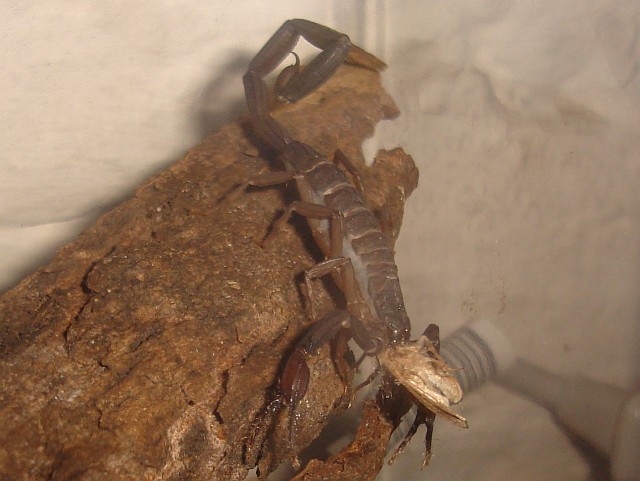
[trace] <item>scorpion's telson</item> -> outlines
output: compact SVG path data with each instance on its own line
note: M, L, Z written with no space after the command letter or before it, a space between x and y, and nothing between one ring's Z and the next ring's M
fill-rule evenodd
M295 140L287 130L269 115L267 88L264 78L282 62L295 46L300 36L322 51L301 71L298 64L285 69L277 83L277 97L292 103L318 88L345 60L371 70L382 70L386 65L372 55L352 45L347 36L307 20L287 20L253 59L243 79L250 117L256 131L280 156L286 168L285 172L269 172L249 180L246 185L267 186L295 180L301 200L293 202L274 227L272 234L295 212L307 217L315 239L326 256L326 260L306 271L305 280L313 319L313 279L339 273L347 304L347 311L334 311L317 321L300 340L285 366L280 385L291 409L290 443L295 454L294 437L297 419L294 411L307 389L309 375L305 357L330 340L344 327L348 327L353 338L366 354L378 356L381 365L426 408L461 426L466 426L466 421L449 407L461 400L462 391L429 339L423 336L418 341L410 342L410 322L405 310L393 250L381 230L380 223L343 171L308 145ZM351 173L356 168L338 152L338 157Z

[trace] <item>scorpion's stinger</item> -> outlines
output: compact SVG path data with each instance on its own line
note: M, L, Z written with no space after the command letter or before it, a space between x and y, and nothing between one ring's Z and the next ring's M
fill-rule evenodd
M264 117L268 106L266 98L266 90L263 79L280 64L295 46L300 36L304 38L313 45L322 50L303 71L296 75L291 75L279 95L292 103L314 90L333 74L336 69L345 61L351 45L348 37L333 30L306 20L295 19L286 21L256 55L250 64L247 72L244 77L245 88L249 105L250 114Z
M386 65L374 56L351 44L349 37L330 28L302 19L293 19L285 22L268 41L251 62L243 79L249 112L253 122L262 137L278 150L282 150L292 140L286 130L271 119L268 112L267 89L263 79L278 66L294 48L300 36L322 51L301 71L296 65L285 69L284 79L280 79L277 93L280 98L293 103L317 88L329 78L339 66L347 61L372 70L382 70Z

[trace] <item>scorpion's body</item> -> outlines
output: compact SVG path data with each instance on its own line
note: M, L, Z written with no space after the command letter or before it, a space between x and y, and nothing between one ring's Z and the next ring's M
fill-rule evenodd
M352 326L358 344L366 351L374 350L371 339L381 346L409 340L410 322L405 310L393 251L381 229L379 220L368 207L362 195L356 190L343 171L332 162L325 159L308 145L294 141L287 145L281 156L288 171L302 173L297 181L299 195L304 202L325 206L339 214L342 219L342 236L340 249L344 257L349 259L354 272L360 295L368 310L368 314L354 320L362 326ZM318 244L325 255L330 256L332 251L329 221L309 218L309 222Z
M304 357L337 335L342 328L347 328L365 354L377 356L384 367L428 409L438 412L459 425L466 425L466 420L448 409L448 404L460 401L461 390L437 354L437 348L424 336L418 341L410 341L410 322L405 310L393 249L382 231L380 223L363 198L343 171L308 145L293 139L289 132L270 116L264 77L278 66L302 36L323 51L303 70L299 72L297 64L284 70L278 79L280 100L294 102L319 86L348 58L351 62L373 70L381 70L385 65L380 60L351 44L347 36L307 20L288 20L254 58L243 78L250 116L256 131L279 155L286 168L285 172L269 172L250 180L246 185L267 186L295 179L300 198L289 206L287 214L277 222L282 223L293 210L307 217L315 239L328 259L306 271L305 280L310 292L312 279L336 273L347 300L347 310L334 311L317 321L299 341L286 363L280 385L292 409L290 436L292 445L296 420L293 412L307 389L309 374ZM402 364L410 357L423 365L416 367L418 382L411 376L414 368ZM313 295L309 294L313 316ZM423 414L419 421L424 422L426 418ZM348 159L343 159L348 169Z

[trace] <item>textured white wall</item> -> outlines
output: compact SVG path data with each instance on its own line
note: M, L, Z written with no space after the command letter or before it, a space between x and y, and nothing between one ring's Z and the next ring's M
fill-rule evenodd
M445 333L476 318L492 318L507 332L525 359L555 372L583 374L627 389L638 388L640 332L638 290L640 283L640 148L640 6L636 1L574 0L529 2L524 0L328 2L222 2L26 1L0 4L2 66L0 78L0 289L8 289L108 208L123 199L145 178L176 160L204 136L245 111L240 79L249 59L285 18L304 17L332 26L388 61L385 81L404 113L398 121L381 125L373 145L402 146L413 155L421 170L420 187L411 199L397 252L407 305L416 326L437 321ZM464 412L473 427L466 433L438 423L432 467L420 474L417 461L405 455L386 476L391 480L403 470L410 479L585 480L589 469L544 411L492 385L465 400Z

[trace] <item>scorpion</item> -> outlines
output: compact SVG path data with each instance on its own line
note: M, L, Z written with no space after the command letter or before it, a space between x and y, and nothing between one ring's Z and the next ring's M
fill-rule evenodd
M310 374L305 357L317 352L322 345L336 338L339 332L346 332L363 351L363 356L375 356L378 366L364 384L370 382L380 369L413 396L412 401L418 408L414 423L392 458L403 449L421 424L427 425L425 464L429 461L434 417L437 413L458 426L467 427L466 419L450 408L462 399L462 390L439 353L438 329L433 324L415 341L410 340L410 322L405 308L393 251L374 213L368 208L357 182L352 183L336 162L340 160L353 179L359 179L357 169L345 155L336 150L333 161L325 158L310 146L297 140L270 115L266 78L292 51L301 37L321 51L305 68L301 68L297 54L295 64L285 68L274 83L278 101L290 103L297 101L318 87L346 61L377 72L387 67L382 61L351 43L348 36L309 20L293 19L285 22L253 58L243 79L250 120L255 131L266 144L278 154L286 170L260 173L239 187L244 192L249 186L264 187L295 181L300 199L291 203L263 241L263 246L294 212L307 218L314 238L326 258L304 273L310 318L315 321L295 345L281 372L279 390L290 410L289 443L294 467L299 468L295 443L295 433L298 420L296 409L307 390ZM344 294L347 309L334 310L317 320L313 304L313 280L333 275Z

